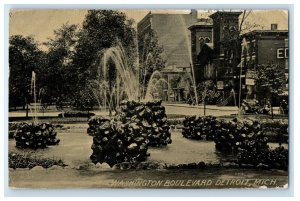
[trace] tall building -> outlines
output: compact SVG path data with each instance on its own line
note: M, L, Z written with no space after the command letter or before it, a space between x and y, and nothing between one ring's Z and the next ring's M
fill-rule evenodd
M157 13L153 13L149 12L137 25L137 29L139 41L139 44L148 45L143 43L143 40L153 31L157 37L159 45L163 48L164 51L163 56L166 61L165 69L161 71L166 81L171 82L179 77L178 84L176 87L170 85L169 89L165 89L164 95L162 98L169 101L186 101L190 92L192 83L191 66L195 61L195 55L191 53L200 50L196 41L191 45L191 35L199 37L198 31L190 33L189 29L192 30L196 27L200 27L203 23L208 25L209 29L207 33L203 36L212 39L212 31L211 22L205 22L197 18L197 10L191 10L190 14L179 14ZM139 46L139 53L142 54L144 46Z
M222 91L225 98L229 98L232 100L224 100L225 102L221 104L237 104L236 98L239 89L237 80L235 79L237 74L236 68L240 61L240 51L239 32L240 34L239 25L239 17L242 12L233 12L219 11L209 16L213 19L214 57L212 68L214 69L215 73L215 82L217 86L218 90Z
M204 67L200 67L198 62L198 55L201 50L201 46L199 41L202 39L207 44L209 48L213 49L213 24L211 19L209 18L204 18L197 20L199 21L191 25L188 29L190 30L191 34L191 49L193 64L193 69L194 67L196 81L198 86L199 82L204 81L207 79L212 79L215 77L215 73L211 67L211 65L207 65Z
M190 14L183 14L153 13L149 12L137 25L137 29L139 40L142 40L153 30L158 39L159 45L163 47L164 51L164 57L166 61L166 67L172 66L176 68L183 69L189 68L191 63L190 50L190 33L188 29L189 26L197 21L197 10L192 10Z

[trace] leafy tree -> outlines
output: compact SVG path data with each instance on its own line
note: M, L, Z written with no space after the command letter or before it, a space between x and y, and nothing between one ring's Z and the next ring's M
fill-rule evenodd
M165 66L166 62L165 58L163 56L163 52L164 52L163 48L159 45L158 38L153 30L150 31L150 32L145 35L139 35L139 48L140 70L140 82L144 88L146 88L149 80L153 72L162 70Z
M32 97L30 93L31 86L31 81L32 71L35 71L38 76L42 70L44 66L45 58L45 53L38 48L38 43L31 37L26 37L19 35L12 35L9 40L9 106L12 107L22 106L24 109L26 104L32 102ZM39 81L37 80L37 86Z
M136 32L133 26L134 21L127 18L125 14L119 11L107 10L89 10L86 16L81 30L78 36L78 41L75 47L75 53L72 60L72 66L77 75L77 81L75 84L77 93L88 87L91 80L99 81L101 74L99 70L101 62L101 54L104 50L113 46L118 43L121 43L124 47L127 58L129 58L128 65L133 68L135 64L137 56L136 43ZM109 73L113 71L113 69L109 69Z
M132 27L133 21L126 18L125 14L121 12L112 10L89 10L87 14L83 23L83 27L80 33L78 43L76 46L76 52L73 59L73 64L78 70L80 74L81 82L86 83L90 79L98 79L98 69L100 64L99 60L101 56L101 52L106 49L111 47L118 42L121 42L125 49L128 57L131 58L133 53L137 51L134 50L135 42L135 36L136 34L134 28Z
M284 88L285 82L285 78L284 69L279 66L274 64L269 64L271 65L259 65L257 68L256 83L258 95L262 97L266 97L270 99L271 107L272 119L273 117L273 111L272 102L273 98L277 96L282 93Z
M92 91L92 89L88 88L86 88L82 90L75 94L76 97L79 97L75 99L74 106L79 109L81 110L85 110L90 111L97 103L97 101Z
M54 31L54 38L50 38L48 42L44 44L48 46L47 59L47 68L44 69L44 73L40 76L43 81L44 96L42 100L45 102L51 102L59 99L65 101L67 101L62 99L68 99L70 102L70 97L74 97L73 94L74 88L74 84L76 80L76 72L72 68L72 60L75 53L75 45L77 44L78 36L78 26L73 24L71 25L65 24L60 28Z

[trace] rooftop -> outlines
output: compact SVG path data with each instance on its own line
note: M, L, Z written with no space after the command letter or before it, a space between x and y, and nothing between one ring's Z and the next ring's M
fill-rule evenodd
M188 29L190 30L196 28L203 27L207 27L211 28L213 24L213 23L212 19L208 18L202 18L197 20L199 21L191 25Z
M242 14L242 12L240 11L218 11L214 13L209 16L209 17L213 19L213 18L224 15L237 15L238 16Z
M288 30L254 30L250 31L241 35L242 36L247 36L260 34L263 35L273 35L275 34L286 35L288 34Z

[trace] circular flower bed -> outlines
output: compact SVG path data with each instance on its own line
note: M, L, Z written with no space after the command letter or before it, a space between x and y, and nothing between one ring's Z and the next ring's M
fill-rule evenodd
M135 122L130 122L124 123L118 120L114 119L105 118L101 118L100 124L94 131L93 143L91 149L94 151L90 157L93 163L95 164L99 162L101 163L105 162L111 167L118 163L125 162L135 163L136 162L145 161L148 155L147 153L149 140L147 139L147 135L144 131L142 126Z
M15 134L16 146L19 148L28 148L32 149L45 148L49 145L57 145L60 141L60 140L56 138L57 132L55 131L55 127L51 124L45 123L37 124L21 123L18 128Z

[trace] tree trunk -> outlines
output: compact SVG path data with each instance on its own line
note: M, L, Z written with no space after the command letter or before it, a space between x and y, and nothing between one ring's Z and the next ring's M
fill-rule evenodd
M29 108L28 107L28 103L26 99L26 118L28 118L28 112Z
M204 97L204 116L206 116L206 102Z

